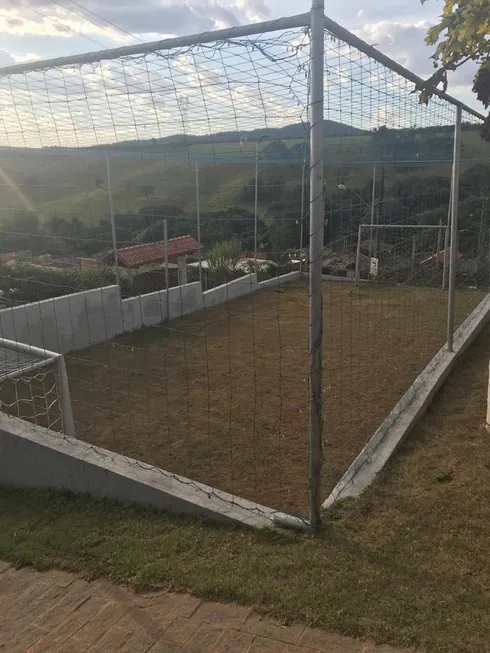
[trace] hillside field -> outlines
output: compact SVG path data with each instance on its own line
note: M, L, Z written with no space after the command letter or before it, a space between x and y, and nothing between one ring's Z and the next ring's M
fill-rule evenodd
M74 216L87 223L96 223L108 213L108 198L106 188L106 154L110 154L114 205L117 213L138 212L141 207L151 204L168 204L177 206L186 213L194 213L196 204L195 163L199 163L201 211L213 211L239 206L253 210L253 202L244 200L243 187L253 183L255 172L254 155L256 144L250 141L207 144L192 144L186 147L155 147L145 144L122 151L114 146L103 153L88 149L76 151L50 150L27 150L3 151L0 157L0 223L10 220L16 211L25 210L36 212L42 221L57 216L70 220ZM373 148L371 134L325 138L326 182L327 191L337 189L339 172L347 172L347 185L351 188L361 188L372 178L373 163L383 165L383 152ZM287 205L289 195L301 184L302 164L298 150L301 140L291 139L283 142L293 155L276 160L260 160L260 174L270 183L279 178L285 185L281 200ZM480 140L477 132L463 132L463 168L488 160L488 145ZM442 160L435 160L424 166L423 175L449 175L451 154L448 150ZM387 185L406 172L387 161L385 165ZM260 202L259 211L263 217L268 207Z

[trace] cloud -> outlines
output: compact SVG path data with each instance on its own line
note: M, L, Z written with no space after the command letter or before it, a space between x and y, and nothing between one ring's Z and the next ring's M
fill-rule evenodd
M0 77L0 143L15 146L29 145L34 147L55 145L72 146L94 145L118 141L156 138L185 133L200 135L232 130L242 132L299 122L306 119L307 81L300 65L302 52L285 48L291 37L289 33L285 41L262 42L266 54L246 41L230 43L224 48L186 48L168 53L151 53L144 57L125 58L77 67L56 68L45 71Z
M13 56L8 52L4 50L0 50L0 66L5 66L10 65L15 63L15 60Z
M136 2L128 0L85 0L85 7L93 13L85 12L77 5L55 3L50 0L27 0L20 5L16 0L4 0L4 5L0 11L0 32L17 35L41 34L46 36L75 35L72 30L84 34L99 34L117 40L125 40L129 38L108 23L113 23L127 32L138 35L176 35L202 32L265 19L270 14L264 0L140 0Z

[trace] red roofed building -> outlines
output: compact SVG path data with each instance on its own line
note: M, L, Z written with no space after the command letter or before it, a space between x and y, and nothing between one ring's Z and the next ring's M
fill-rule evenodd
M117 249L117 257L118 267L134 270L147 265L162 265L165 261L165 241L156 241L158 242L148 243L130 246ZM186 262L186 256L196 254L200 248L200 243L190 235L168 239L168 260L177 259L179 270L180 283L187 283ZM115 265L114 251L112 251L103 258L102 263L109 265Z

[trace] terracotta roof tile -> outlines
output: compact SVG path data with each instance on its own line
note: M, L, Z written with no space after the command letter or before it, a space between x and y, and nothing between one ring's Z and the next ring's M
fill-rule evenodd
M131 246L122 248L117 250L118 259L118 263L121 267L130 268L136 268L145 265L161 263L165 260L165 253L164 240L151 243ZM198 241L189 235L179 237L168 239L168 255L169 259L196 253L200 246ZM104 258L105 262L113 261L113 251Z

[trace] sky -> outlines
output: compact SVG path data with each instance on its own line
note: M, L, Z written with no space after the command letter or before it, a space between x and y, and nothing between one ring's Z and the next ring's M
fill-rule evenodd
M48 58L121 46L173 36L196 33L252 22L257 22L308 11L310 0L0 0L0 66L35 59ZM431 49L423 42L428 27L436 22L442 9L442 0L430 0L423 5L417 0L379 0L369 6L362 0L344 0L331 4L327 3L325 14L423 78L432 74ZM450 80L449 92L476 109L483 110L470 91L474 68L469 64L455 73ZM242 80L237 80L235 85L240 86ZM180 62L181 70L186 64Z

